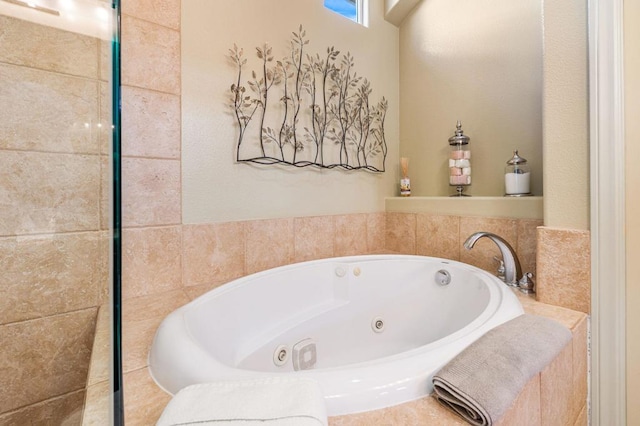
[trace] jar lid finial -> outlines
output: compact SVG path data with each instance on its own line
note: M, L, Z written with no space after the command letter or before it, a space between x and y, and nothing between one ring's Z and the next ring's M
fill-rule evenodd
M516 148L513 153L513 157L508 161L507 162L508 165L516 165L523 164L527 163L527 160L518 154L518 150Z
M448 141L450 145L465 145L469 143L470 139L469 137L463 134L462 126L460 120L458 120L456 126L456 128L455 135L449 138Z

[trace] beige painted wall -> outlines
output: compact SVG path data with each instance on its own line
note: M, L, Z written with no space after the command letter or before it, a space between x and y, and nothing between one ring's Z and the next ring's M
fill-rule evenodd
M370 0L369 27L360 26L324 8L322 2L291 0L235 0L231 2L213 2L206 0L190 0L182 4L182 167L183 223L197 223L252 219L383 211L384 197L396 194L399 142L398 29L384 20L384 0ZM234 43L243 48L249 61L247 70L256 69L255 47L269 42L277 59L288 53L290 36L302 24L307 31L309 52L324 54L330 45L344 52L350 51L355 59L356 72L370 80L373 91L371 98L375 102L383 96L389 101L389 109L385 125L389 153L386 173L346 172L337 170L297 169L269 166L251 166L234 162L237 131L232 117L225 105L229 96L229 87L236 77L236 71L226 58L228 50Z
M461 119L465 133L471 137L470 148L472 152L472 184L468 191L471 195L493 196L504 195L504 166L512 155L512 150L517 148L533 168L532 189L536 195L542 195L542 18L540 1L515 2L509 1L430 0L421 2L402 23L400 29L401 155L410 157L412 193L423 196L447 195L453 192L448 185L448 138L454 133L456 121Z
M637 396L640 392L640 312L638 308L640 304L640 265L638 261L640 254L640 217L638 213L640 209L640 195L638 191L640 187L640 173L635 164L640 156L640 124L637 119L640 115L640 104L637 99L640 91L640 29L637 25L637 19L640 15L640 3L632 0L626 0L624 6L625 116L626 174L626 212L627 288L627 398L627 424L640 424L640 406L637 402Z
M587 0L558 1L554 0L544 0L544 56L543 123L544 187L545 207L544 218L546 226L589 230L589 184L588 63Z

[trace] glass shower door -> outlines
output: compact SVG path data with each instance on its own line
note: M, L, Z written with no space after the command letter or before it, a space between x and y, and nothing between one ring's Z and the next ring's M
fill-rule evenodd
M114 197L114 168L117 172L119 122L113 94L117 85L117 30L117 6L110 1L86 0L0 0L0 271L0 387L0 424L106 424L112 416L113 392L120 389L118 380L114 380L114 348L112 302L117 301L112 291L118 276L111 271L119 263L113 253L118 246Z

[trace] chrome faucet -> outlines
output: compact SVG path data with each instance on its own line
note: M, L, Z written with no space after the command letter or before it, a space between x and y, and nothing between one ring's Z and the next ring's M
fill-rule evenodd
M493 241L498 247L501 253L504 264L504 280L507 285L517 287L519 286L519 281L523 276L519 261L515 251L507 241L498 235L488 232L476 232L468 237L463 246L468 250L472 249L477 241L481 238L486 237Z

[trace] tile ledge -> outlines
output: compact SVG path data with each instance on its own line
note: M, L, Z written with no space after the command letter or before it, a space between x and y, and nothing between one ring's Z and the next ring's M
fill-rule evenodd
M519 197L480 196L474 197L446 197L442 196L426 197L411 196L413 197L385 197L385 209L387 213L393 212L408 213L422 213L446 215L492 217L505 217L519 219L543 219L543 196Z

